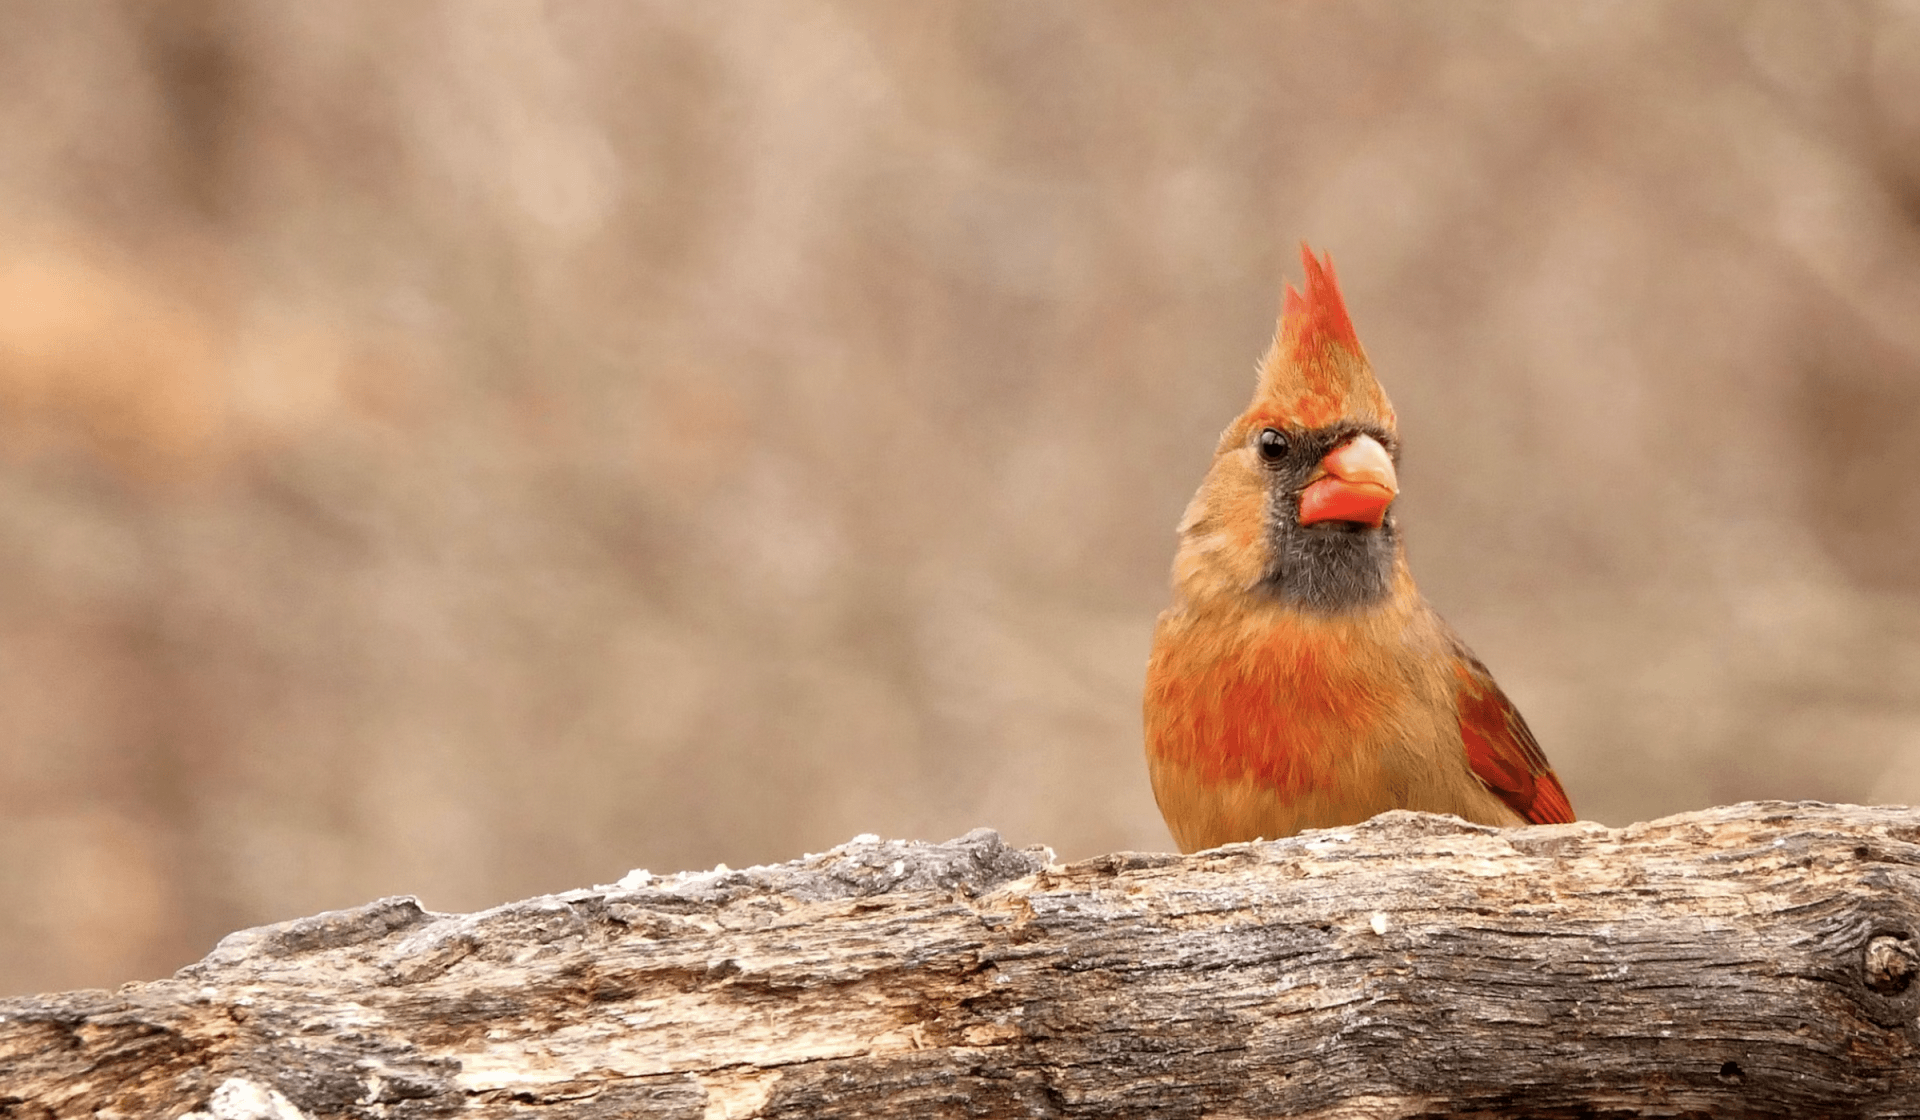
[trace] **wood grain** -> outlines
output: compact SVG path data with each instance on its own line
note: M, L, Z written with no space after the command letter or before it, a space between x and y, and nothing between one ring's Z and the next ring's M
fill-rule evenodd
M1920 1116L1920 813L1910 809L1752 802L1614 830L1588 823L1495 831L1443 817L1391 812L1365 825L1180 857L1123 853L1061 867L983 830L944 845L859 840L780 867L697 873L549 896L470 915L436 915L403 898L236 934L171 980L0 1002L0 1116L429 1117L901 1117Z

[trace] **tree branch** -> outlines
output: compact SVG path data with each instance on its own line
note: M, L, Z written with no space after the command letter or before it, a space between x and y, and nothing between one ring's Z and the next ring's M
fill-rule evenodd
M782 866L688 874L550 896L471 915L431 915L408 897L235 934L173 979L0 1003L0 1116L430 1117L1217 1116L1920 1116L1920 811L1754 802L1618 829L1585 824L1498 831L1426 814L1390 813L1361 826L1186 856L1119 854L1059 867L984 830L944 845L858 840Z

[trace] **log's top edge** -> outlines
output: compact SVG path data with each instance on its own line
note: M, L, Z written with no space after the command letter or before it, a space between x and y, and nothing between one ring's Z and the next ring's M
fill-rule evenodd
M617 883L535 897L468 914L435 913L411 896L390 897L356 907L238 931L223 938L208 956L176 973L178 980L205 983L226 972L320 951L355 949L402 938L428 959L447 956L450 943L466 945L454 955L465 955L480 938L533 944L555 941L580 931L582 910L616 914L633 908L666 913L707 911L745 899L780 899L795 903L832 902L930 893L972 898L1051 866L1055 854L1045 847L1013 848L994 830L982 828L943 843L889 840L866 834L823 852L785 863L734 869L725 866L658 877L644 870L631 872Z
M641 869L631 872L616 884L554 896L570 900L577 896L617 894L667 896L707 902L724 901L741 893L775 893L804 901L832 901L894 893L935 892L975 895L1052 864L1055 854L1047 847L1012 848L994 829L980 828L943 843L883 839L871 834L860 835L823 853L809 854L792 861L733 870L724 865L705 871L685 871L662 877Z
M1407 854L1426 841L1450 845L1485 840L1497 846L1533 853L1552 853L1652 841L1675 836L1711 847L1716 841L1749 842L1762 832L1786 834L1845 833L1891 828L1899 839L1920 844L1920 809L1902 805L1868 806L1816 801L1759 800L1689 811L1617 827L1590 821L1519 827L1492 827L1453 816L1401 810L1388 811L1356 825L1306 831L1287 838L1230 844L1184 856L1164 853L1118 852L1081 860L1054 870L1082 872L1119 872L1269 858L1314 857L1337 858L1353 849L1388 856Z
M590 924L695 920L729 906L840 903L934 895L962 901L1020 887L1021 880L1173 874L1275 860L1337 862L1410 859L1420 852L1468 847L1532 855L1569 855L1619 846L1676 842L1701 849L1797 842L1822 835L1857 838L1880 832L1906 844L1920 844L1920 810L1898 806L1870 807L1807 801L1764 801L1722 806L1614 828L1591 822L1498 830L1446 816L1396 811L1347 828L1309 831L1283 840L1234 845L1195 854L1120 852L1061 865L1047 848L1014 848L993 830L979 829L944 843L886 840L865 834L827 851L787 863L656 876L637 870L616 883L529 899L470 914L436 914L408 895L239 932L226 936L207 957L175 974L180 982L205 985L321 951L402 958L410 971L436 972L487 944L539 945L583 935Z

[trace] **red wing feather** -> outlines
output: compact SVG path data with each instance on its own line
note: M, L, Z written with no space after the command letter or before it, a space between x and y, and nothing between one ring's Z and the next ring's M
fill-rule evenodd
M1457 694L1461 732L1469 764L1477 777L1521 816L1533 823L1567 823L1575 820L1568 798L1523 718L1495 683L1485 666L1462 647L1457 650L1456 671L1460 681Z

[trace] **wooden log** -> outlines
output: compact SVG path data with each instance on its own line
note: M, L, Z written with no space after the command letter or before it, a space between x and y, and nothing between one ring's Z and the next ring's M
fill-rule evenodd
M170 980L0 1002L0 1117L204 1117L1266 1117L1920 1116L1920 813L1910 809L1752 802L1612 830L1592 823L1499 831L1423 814L1390 813L1361 826L1185 856L1122 853L1064 866L982 830L944 845L860 840L783 866L629 879L469 915L433 915L407 897L236 934Z

